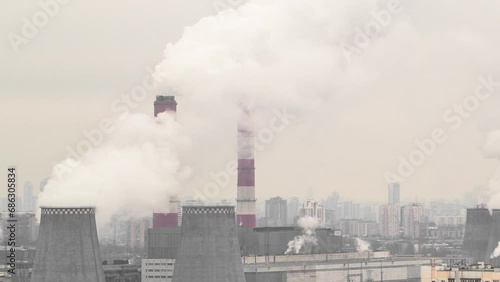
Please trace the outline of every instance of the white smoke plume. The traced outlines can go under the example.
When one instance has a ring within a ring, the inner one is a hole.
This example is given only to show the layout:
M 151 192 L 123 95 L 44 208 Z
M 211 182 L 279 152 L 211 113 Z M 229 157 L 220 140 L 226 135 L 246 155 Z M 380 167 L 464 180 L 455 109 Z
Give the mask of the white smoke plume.
M 71 173 L 64 177 L 53 176 L 40 200 L 42 205 L 62 205 L 69 204 L 94 205 L 109 216 L 120 209 L 141 214 L 164 204 L 167 195 L 178 191 L 188 172 L 184 164 L 190 164 L 196 174 L 194 183 L 182 187 L 201 187 L 210 181 L 208 171 L 225 167 L 228 160 L 235 159 L 236 131 L 240 101 L 248 101 L 252 106 L 257 132 L 273 109 L 287 109 L 304 121 L 302 129 L 290 130 L 286 144 L 280 144 L 281 155 L 272 155 L 274 160 L 283 160 L 283 165 L 263 161 L 259 183 L 272 188 L 277 175 L 300 174 L 300 178 L 279 179 L 281 187 L 323 186 L 333 179 L 338 179 L 337 187 L 362 187 L 376 183 L 385 187 L 383 163 L 396 165 L 397 156 L 410 150 L 416 136 L 425 135 L 442 121 L 443 108 L 450 106 L 473 92 L 478 75 L 493 73 L 500 59 L 495 39 L 497 15 L 482 12 L 498 10 L 495 3 L 457 5 L 451 0 L 433 4 L 436 12 L 428 13 L 428 3 L 401 0 L 402 12 L 391 16 L 390 23 L 368 39 L 362 48 L 347 61 L 341 47 L 343 43 L 354 44 L 360 30 L 373 20 L 373 13 L 387 8 L 386 1 L 370 1 L 360 4 L 356 1 L 306 0 L 251 0 L 237 9 L 229 9 L 214 16 L 204 18 L 186 29 L 179 41 L 166 47 L 163 61 L 156 66 L 155 77 L 163 81 L 159 90 L 177 94 L 179 103 L 179 120 L 184 131 L 171 129 L 166 131 L 143 116 L 134 128 L 122 121 L 123 133 L 111 136 Z M 456 162 L 444 162 L 443 172 L 451 171 L 451 175 L 423 173 L 426 181 L 444 187 L 453 186 L 442 182 L 466 174 L 446 167 Z M 234 187 L 227 176 L 217 178 L 230 192 L 234 197 Z M 408 182 L 408 191 L 421 191 L 417 172 L 416 181 Z M 188 154 L 185 150 L 185 134 L 195 143 Z M 327 172 L 319 159 L 332 162 L 332 170 Z M 479 17 L 461 17 L 464 11 L 483 15 Z M 296 161 L 313 166 L 306 170 Z M 360 171 L 367 171 L 366 177 L 357 177 Z M 428 192 L 433 194 L 440 191 L 431 187 Z M 369 134 L 369 145 L 364 140 L 364 134 Z M 395 132 L 398 138 L 388 138 Z M 374 164 L 366 159 L 381 161 Z
M 425 13 L 430 2 L 414 1 L 395 1 L 400 7 L 398 14 L 392 14 L 379 31 L 366 31 L 378 16 L 373 16 L 380 11 L 387 13 L 388 1 L 366 1 L 361 4 L 354 1 L 304 0 L 250 0 L 236 9 L 229 9 L 214 16 L 206 17 L 186 30 L 180 40 L 166 47 L 163 61 L 156 66 L 156 76 L 162 80 L 161 89 L 181 95 L 185 113 L 183 122 L 189 130 L 210 132 L 214 129 L 225 136 L 232 136 L 235 128 L 227 121 L 237 120 L 237 104 L 241 99 L 254 102 L 256 112 L 254 116 L 257 126 L 262 125 L 263 114 L 270 109 L 286 107 L 304 123 L 304 127 L 286 132 L 290 137 L 273 159 L 283 159 L 290 156 L 289 151 L 297 147 L 310 148 L 313 143 L 316 150 L 300 150 L 297 157 L 318 166 L 307 171 L 291 165 L 275 166 L 272 173 L 261 168 L 260 183 L 272 185 L 272 176 L 293 171 L 304 173 L 304 180 L 287 180 L 287 186 L 324 185 L 332 178 L 326 172 L 319 176 L 324 169 L 316 160 L 320 158 L 331 160 L 338 169 L 338 186 L 359 187 L 375 182 L 377 187 L 386 187 L 382 176 L 387 169 L 397 168 L 399 155 L 407 156 L 416 137 L 429 135 L 436 126 L 451 126 L 443 120 L 443 111 L 474 92 L 478 75 L 496 74 L 492 67 L 499 62 L 498 42 L 490 35 L 496 32 L 492 27 L 497 20 L 496 15 L 470 16 L 499 8 L 492 2 L 481 6 L 445 1 L 438 4 L 436 13 Z M 442 183 L 457 178 L 452 174 L 439 177 L 417 172 L 408 185 L 408 190 L 431 195 L 442 192 L 432 188 L 418 189 L 420 182 L 436 182 L 436 187 L 451 185 Z M 212 146 L 217 142 L 200 142 L 199 153 L 205 157 L 208 145 L 221 154 L 220 148 L 234 147 L 229 140 L 219 140 L 218 146 Z M 432 170 L 435 165 L 441 170 L 466 175 L 451 159 L 440 166 L 437 162 L 422 166 Z M 362 45 L 346 57 L 342 44 L 355 45 L 356 41 L 364 41 Z M 365 135 L 370 137 L 370 145 L 351 141 Z M 346 177 L 340 171 L 356 176 L 361 171 L 368 171 L 367 177 Z M 392 136 L 396 131 L 398 136 L 388 145 L 385 136 Z M 471 133 L 464 127 L 455 140 Z M 464 187 L 478 184 L 470 177 Z M 364 40 L 359 40 L 361 31 L 370 36 Z M 470 15 L 465 19 L 460 17 L 464 9 Z M 349 163 L 341 162 L 339 156 L 351 159 Z M 220 130 L 219 124 L 225 124 L 228 130 Z M 445 167 L 450 163 L 454 164 L 451 171 Z M 366 162 L 366 159 L 377 159 L 376 163 Z M 481 56 L 476 60 L 469 60 L 470 56 Z M 422 115 L 423 109 L 433 114 Z M 368 167 L 360 168 L 359 163 L 364 163 Z M 361 197 L 373 197 L 368 193 Z M 440 73 L 431 77 L 429 73 Z M 481 26 L 472 30 L 471 26 Z M 201 160 L 214 160 L 208 157 Z M 332 148 L 332 142 L 338 145 Z
M 358 252 L 366 252 L 371 251 L 371 244 L 367 241 L 364 240 L 360 238 L 356 238 L 356 248 Z
M 39 197 L 39 206 L 95 206 L 97 210 L 97 216 L 100 225 L 104 224 L 114 215 L 133 215 L 139 217 L 151 214 L 153 210 L 166 210 L 169 196 L 177 194 L 182 182 L 190 175 L 190 168 L 182 165 L 179 155 L 189 147 L 190 141 L 184 134 L 173 117 L 167 114 L 162 114 L 157 118 L 140 114 L 132 114 L 124 118 L 118 119 L 115 124 L 116 128 L 111 134 L 107 135 L 101 145 L 94 147 L 79 163 L 69 158 L 55 167 L 43 193 Z M 69 171 L 61 170 L 62 164 L 66 166 L 72 163 L 75 167 Z
M 500 241 L 499 241 L 497 246 L 492 253 L 490 257 L 490 258 L 494 259 L 492 258 L 496 258 L 500 256 Z
M 270 1 L 255 0 L 247 3 L 236 9 L 226 10 L 213 17 L 206 17 L 193 26 L 186 29 L 181 39 L 176 44 L 168 44 L 164 52 L 164 60 L 156 68 L 157 79 L 162 80 L 161 89 L 178 93 L 191 102 L 190 109 L 195 103 L 210 102 L 210 107 L 203 103 L 202 106 L 211 110 L 224 107 L 226 112 L 236 107 L 240 100 L 250 101 L 256 109 L 264 110 L 273 107 L 281 108 L 285 106 L 298 110 L 307 109 L 315 105 L 332 90 L 333 82 L 332 78 L 337 75 L 343 58 L 339 56 L 335 46 L 330 44 L 332 33 L 338 28 L 332 18 L 341 14 L 331 1 L 274 0 Z M 207 111 L 197 107 L 196 111 Z
M 493 175 L 488 181 L 486 195 L 484 196 L 488 198 L 488 208 L 500 208 L 500 135 L 500 115 L 497 108 L 500 107 L 500 101 L 499 97 L 494 97 L 495 99 L 490 100 L 489 107 L 485 109 L 485 113 L 480 121 L 482 126 L 480 129 L 484 129 L 484 141 L 481 149 L 485 158 L 496 160 L 498 165 Z
M 304 246 L 309 245 L 307 244 L 317 245 L 318 242 L 315 231 L 319 226 L 319 222 L 318 218 L 311 217 L 307 216 L 308 217 L 303 217 L 298 220 L 298 224 L 302 229 L 303 235 L 295 236 L 293 240 L 288 243 L 288 248 L 285 252 L 285 255 L 293 253 L 298 254 Z

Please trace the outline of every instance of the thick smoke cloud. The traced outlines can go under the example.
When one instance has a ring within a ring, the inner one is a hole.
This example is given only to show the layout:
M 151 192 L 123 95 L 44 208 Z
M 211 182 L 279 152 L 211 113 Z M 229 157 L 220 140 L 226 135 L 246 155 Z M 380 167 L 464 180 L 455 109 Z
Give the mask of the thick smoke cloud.
M 179 102 L 179 120 L 184 132 L 170 128 L 165 134 L 154 122 L 143 116 L 133 127 L 123 123 L 124 131 L 109 139 L 102 149 L 98 148 L 69 176 L 50 181 L 46 192 L 41 197 L 41 203 L 51 205 L 63 203 L 94 204 L 98 207 L 110 206 L 108 214 L 113 210 L 143 211 L 162 204 L 168 193 L 176 193 L 187 174 L 184 165 L 192 166 L 194 173 L 193 181 L 181 186 L 190 196 L 192 187 L 200 188 L 209 181 L 209 171 L 216 172 L 236 157 L 236 126 L 242 102 L 250 104 L 257 130 L 266 126 L 273 109 L 286 109 L 297 116 L 296 122 L 257 156 L 257 197 L 263 198 L 275 193 L 290 196 L 291 191 L 302 191 L 306 187 L 315 187 L 323 191 L 332 186 L 338 187 L 338 191 L 372 199 L 374 194 L 383 196 L 386 188 L 385 171 L 396 169 L 399 155 L 406 157 L 415 148 L 413 140 L 427 138 L 435 127 L 442 127 L 449 138 L 404 183 L 406 198 L 418 194 L 449 197 L 449 191 L 440 187 L 457 187 L 456 191 L 464 191 L 484 182 L 490 172 L 483 169 L 471 172 L 483 158 L 477 149 L 480 141 L 469 136 L 478 136 L 476 117 L 495 97 L 485 101 L 460 124 L 443 120 L 443 113 L 473 93 L 480 75 L 500 80 L 497 28 L 499 21 L 497 12 L 500 2 L 471 3 L 464 1 L 400 1 L 400 12 L 391 14 L 377 32 L 367 33 L 367 28 L 389 5 L 389 1 L 371 1 L 367 2 L 318 0 L 255 0 L 201 20 L 197 24 L 187 28 L 179 41 L 166 46 L 163 61 L 156 66 L 156 77 L 162 81 L 159 91 L 176 94 Z M 236 185 L 228 184 L 223 196 L 234 198 Z M 194 143 L 189 152 L 185 150 L 184 133 Z M 345 44 L 357 47 L 356 52 L 346 56 Z M 494 111 L 487 119 L 491 121 L 499 117 Z M 500 128 L 490 124 L 484 132 Z M 362 189 L 370 189 L 375 193 L 357 193 Z M 362 46 L 355 43 L 364 38 Z
M 477 114 L 488 101 L 482 101 L 479 108 L 464 118 L 454 111 L 454 105 L 473 94 L 480 75 L 500 80 L 500 72 L 494 67 L 500 60 L 496 47 L 500 42 L 493 36 L 498 17 L 492 12 L 500 4 L 488 2 L 481 5 L 450 1 L 436 2 L 431 10 L 426 1 L 371 1 L 361 4 L 350 1 L 256 0 L 205 19 L 185 30 L 183 37 L 176 43 L 167 45 L 163 61 L 156 68 L 156 75 L 163 80 L 161 89 L 181 95 L 185 113 L 182 122 L 196 134 L 217 131 L 218 140 L 205 136 L 195 140 L 206 140 L 199 149 L 200 155 L 205 156 L 209 146 L 213 154 L 230 158 L 231 154 L 217 148 L 234 148 L 234 124 L 238 114 L 238 105 L 241 100 L 253 102 L 257 129 L 265 125 L 266 115 L 273 107 L 287 107 L 298 119 L 266 152 L 259 155 L 258 186 L 275 187 L 279 175 L 301 175 L 300 179 L 291 177 L 281 179 L 278 186 L 295 188 L 278 191 L 284 193 L 312 186 L 322 190 L 333 185 L 342 193 L 364 189 L 385 189 L 387 184 L 384 174 L 387 170 L 397 170 L 400 156 L 406 158 L 416 148 L 415 140 L 428 138 L 436 127 L 444 128 L 446 142 L 436 147 L 433 154 L 409 177 L 404 179 L 405 197 L 414 197 L 417 193 L 435 197 L 447 197 L 449 193 L 437 187 L 455 187 L 463 192 L 485 183 L 488 170 L 470 172 L 474 163 L 483 161 L 477 150 L 479 133 L 475 127 Z M 399 4 L 396 14 L 387 12 L 392 2 Z M 462 163 L 457 163 L 451 156 L 461 155 Z M 368 30 L 374 22 L 380 24 L 378 29 Z M 446 120 L 443 116 L 448 109 L 453 109 Z M 357 196 L 372 197 L 372 192 Z M 466 175 L 465 179 L 458 179 L 456 175 Z M 299 164 L 308 163 L 307 170 Z M 227 140 L 221 140 L 220 135 L 227 136 Z M 346 51 L 345 46 L 356 47 Z M 263 193 L 271 189 L 256 190 Z
M 290 254 L 299 254 L 302 249 L 307 246 L 311 247 L 317 245 L 318 241 L 315 230 L 320 226 L 318 218 L 314 218 L 309 216 L 306 216 L 299 219 L 298 222 L 299 227 L 302 229 L 302 235 L 296 236 L 295 235 L 294 240 L 289 241 L 287 250 L 285 251 L 285 255 Z
M 188 149 L 190 142 L 172 116 L 163 113 L 157 118 L 139 114 L 131 114 L 125 118 L 116 120 L 114 132 L 106 136 L 102 144 L 92 149 L 80 162 L 76 163 L 72 160 L 66 160 L 56 166 L 52 175 L 39 199 L 40 206 L 96 206 L 98 220 L 102 225 L 114 215 L 133 215 L 137 217 L 150 215 L 153 210 L 166 211 L 168 204 L 168 197 L 178 193 L 182 183 L 190 175 L 190 169 L 182 165 L 180 158 L 181 153 Z M 70 163 L 74 163 L 75 168 L 69 171 L 61 169 L 62 164 L 65 168 Z
M 358 237 L 356 239 L 356 250 L 359 252 L 366 252 L 371 251 L 371 246 L 370 242 L 364 240 Z

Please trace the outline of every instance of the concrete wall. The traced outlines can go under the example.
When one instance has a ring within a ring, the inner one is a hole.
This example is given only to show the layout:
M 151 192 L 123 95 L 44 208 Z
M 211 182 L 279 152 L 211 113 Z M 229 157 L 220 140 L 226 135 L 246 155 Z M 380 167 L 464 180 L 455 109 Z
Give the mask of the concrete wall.
M 263 273 L 250 273 L 246 272 L 245 275 L 246 282 L 287 282 L 287 274 L 283 272 Z
M 180 243 L 181 235 L 181 227 L 168 227 L 166 228 L 156 228 L 148 229 L 147 234 L 147 250 L 148 258 L 153 259 L 175 259 L 177 254 Z

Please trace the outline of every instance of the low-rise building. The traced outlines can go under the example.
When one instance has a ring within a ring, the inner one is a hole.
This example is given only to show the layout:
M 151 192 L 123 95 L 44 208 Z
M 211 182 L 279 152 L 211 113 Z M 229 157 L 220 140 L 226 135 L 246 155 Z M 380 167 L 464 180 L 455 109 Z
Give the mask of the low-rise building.
M 428 266 L 422 267 L 421 281 L 424 282 L 491 282 L 500 282 L 500 268 L 494 268 L 481 262 L 477 264 L 465 266 L 443 266 L 435 263 Z
M 168 282 L 172 281 L 173 276 L 173 272 L 175 264 L 175 259 L 143 259 L 141 269 L 141 282 Z

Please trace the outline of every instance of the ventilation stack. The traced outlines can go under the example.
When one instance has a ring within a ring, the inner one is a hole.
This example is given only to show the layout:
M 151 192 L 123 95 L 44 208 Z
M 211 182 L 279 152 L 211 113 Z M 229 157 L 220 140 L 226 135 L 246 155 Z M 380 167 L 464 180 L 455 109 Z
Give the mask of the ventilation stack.
M 172 227 L 177 227 L 179 222 L 178 217 L 178 208 L 180 205 L 180 201 L 177 196 L 172 196 L 168 198 L 169 206 L 167 212 L 153 213 L 153 228 Z M 175 116 L 176 115 L 177 103 L 174 96 L 169 96 L 157 95 L 154 104 L 154 116 L 157 117 L 161 113 L 165 112 L 170 113 Z
M 91 207 L 82 207 L 78 208 L 70 207 L 63 208 L 47 207 L 41 207 L 41 219 L 35 259 L 33 267 L 32 282 L 105 282 L 105 279 L 100 252 L 95 219 L 95 209 Z
M 479 207 L 467 209 L 466 223 L 463 246 L 463 256 L 472 258 L 473 262 L 487 262 L 489 258 L 488 250 L 493 221 L 489 211 L 485 206 L 477 206 Z
M 181 228 L 181 242 L 177 255 L 172 282 L 245 282 L 244 274 L 237 234 L 235 220 L 235 212 L 233 206 L 184 206 Z

